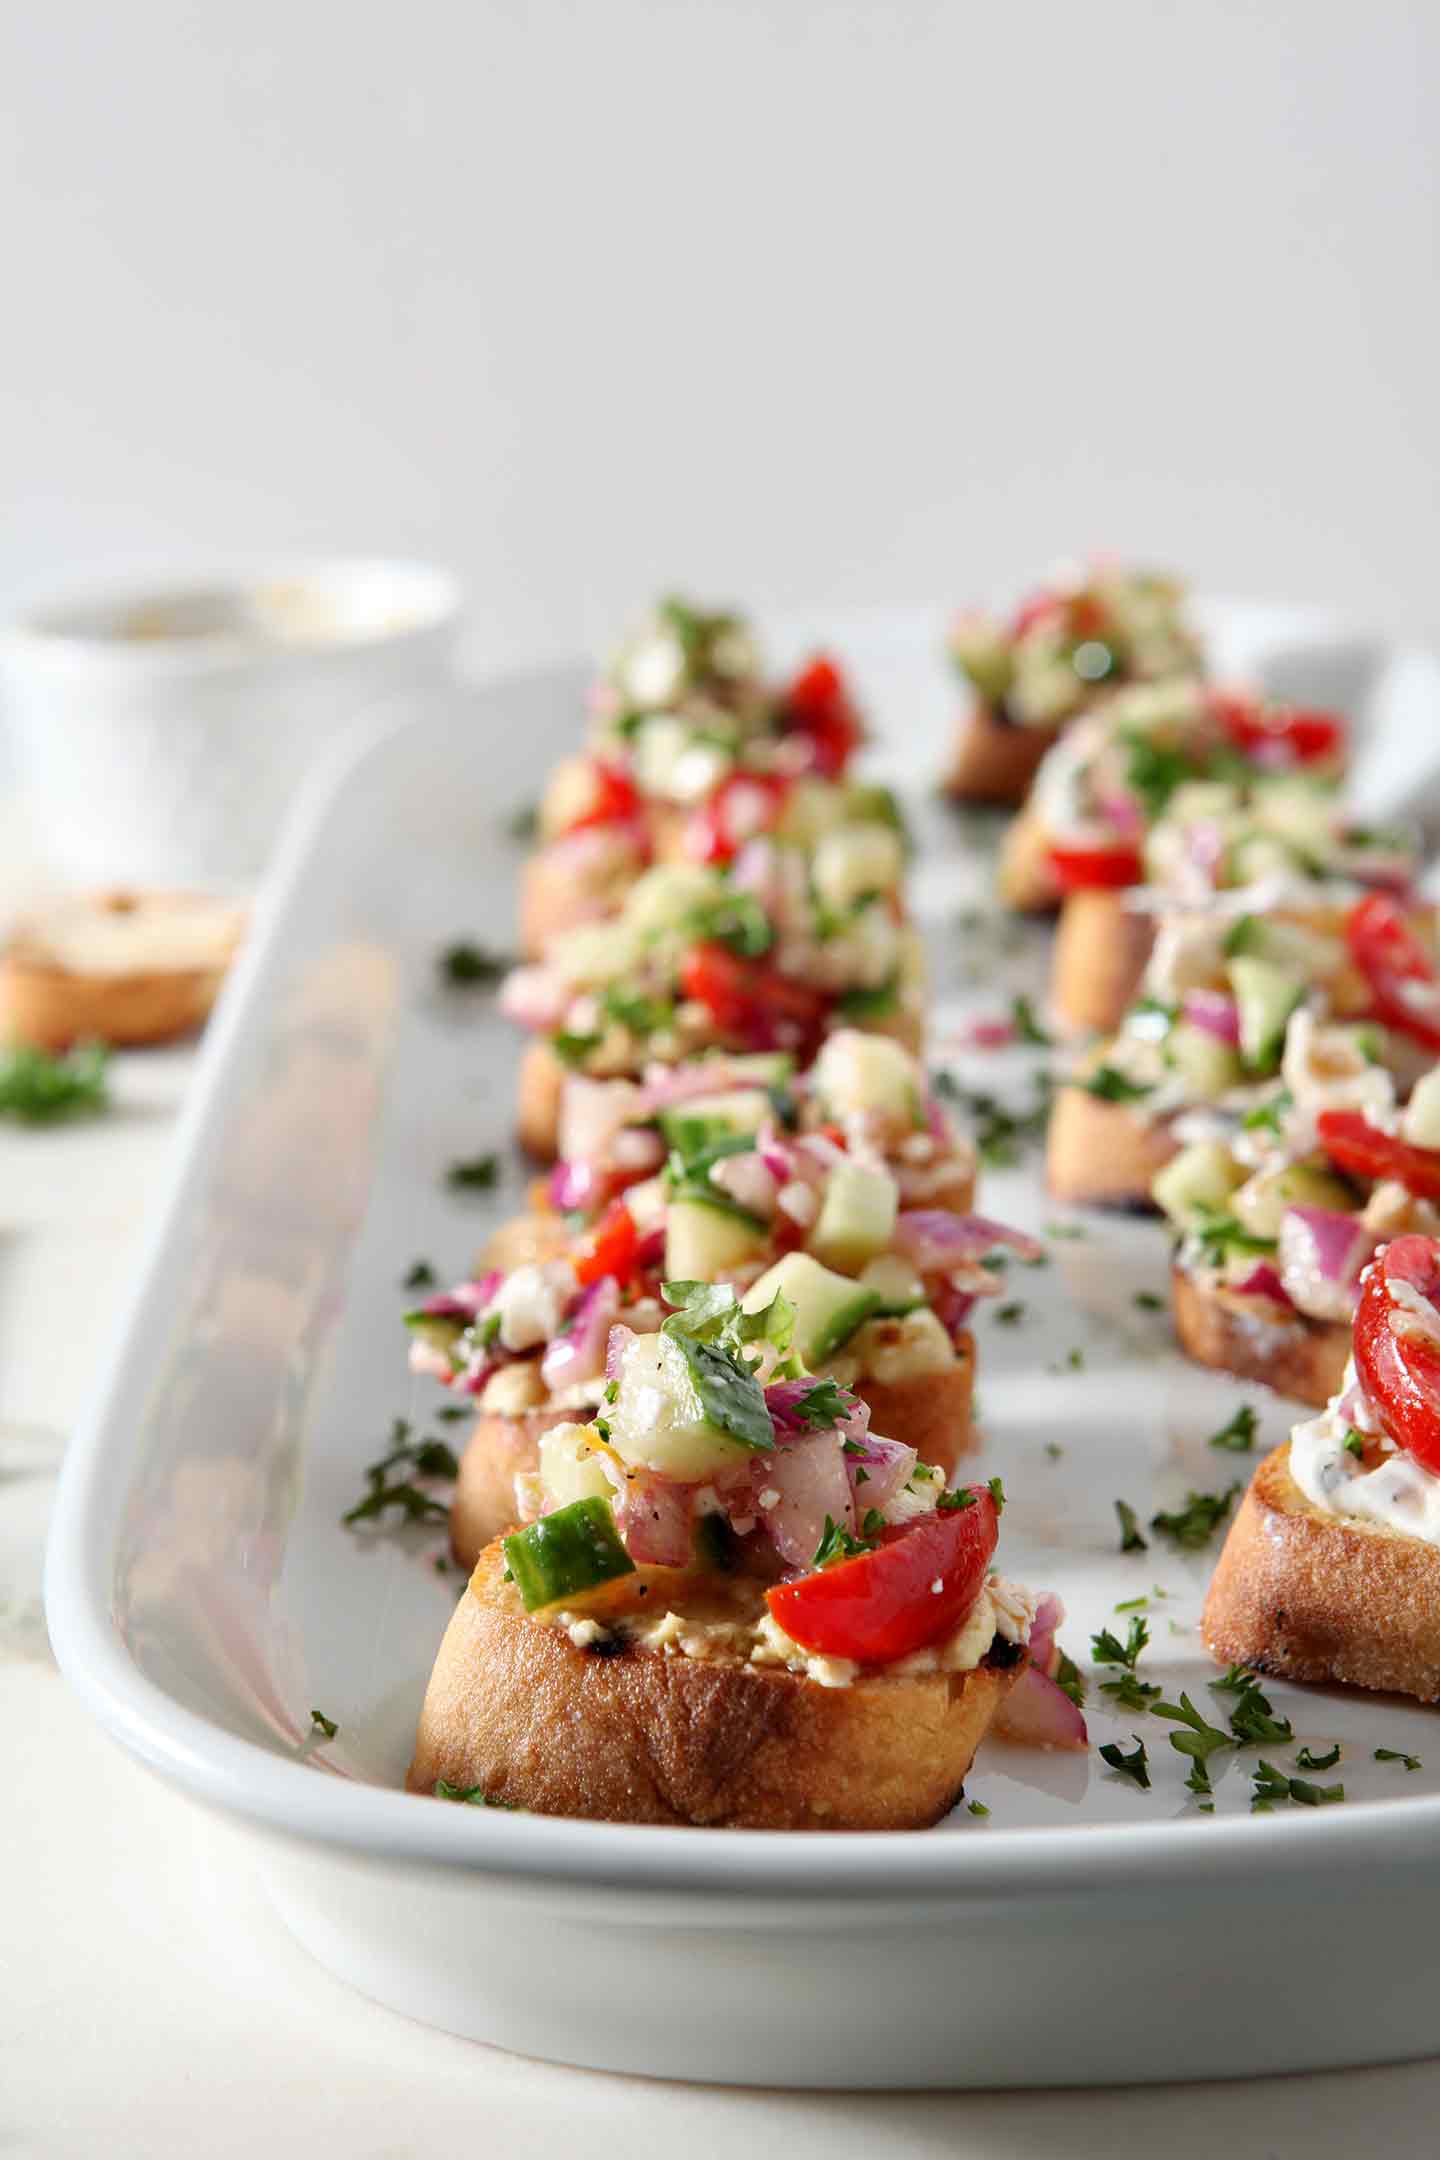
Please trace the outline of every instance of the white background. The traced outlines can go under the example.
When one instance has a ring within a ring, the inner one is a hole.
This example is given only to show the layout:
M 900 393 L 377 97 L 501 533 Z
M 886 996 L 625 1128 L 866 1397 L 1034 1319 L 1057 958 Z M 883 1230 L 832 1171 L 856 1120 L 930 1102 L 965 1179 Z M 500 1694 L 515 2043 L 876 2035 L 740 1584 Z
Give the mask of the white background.
M 1101 543 L 1174 561 L 1207 588 L 1328 602 L 1397 631 L 1433 628 L 1440 534 L 1436 138 L 1440 10 L 1419 0 L 1049 0 L 1049 4 L 923 0 L 537 0 L 312 1 L 50 0 L 0 9 L 0 603 L 38 581 L 104 567 L 335 548 L 417 552 L 453 560 L 472 583 L 482 652 L 507 659 L 600 638 L 664 580 L 780 608 L 955 600 L 1007 589 L 1056 554 Z

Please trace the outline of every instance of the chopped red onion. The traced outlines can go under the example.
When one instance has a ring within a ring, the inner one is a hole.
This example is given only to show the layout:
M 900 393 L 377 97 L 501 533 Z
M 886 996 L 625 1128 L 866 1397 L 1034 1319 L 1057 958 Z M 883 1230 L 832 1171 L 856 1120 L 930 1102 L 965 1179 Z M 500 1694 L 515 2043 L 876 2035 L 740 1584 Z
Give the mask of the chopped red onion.
M 863 1519 L 865 1512 L 872 1508 L 883 1510 L 908 1483 L 918 1459 L 916 1449 L 898 1442 L 868 1433 L 852 1443 L 852 1451 L 844 1453 L 857 1517 Z
M 1033 1663 L 1026 1666 L 1014 1686 L 1004 1698 L 991 1728 L 998 1736 L 1026 1745 L 1076 1750 L 1088 1747 L 1088 1733 L 1083 1713 L 1054 1680 Z
M 1031 1663 L 1048 1675 L 1052 1675 L 1056 1659 L 1056 1634 L 1065 1617 L 1065 1606 L 1057 1593 L 1045 1593 L 1039 1598 L 1031 1628 L 1028 1647 Z
M 1293 1309 L 1293 1302 L 1280 1276 L 1271 1264 L 1261 1260 L 1241 1280 L 1230 1283 L 1226 1286 L 1237 1294 L 1267 1298 L 1289 1309 Z
M 1298 1206 L 1286 1209 L 1281 1219 L 1278 1240 L 1279 1269 L 1285 1290 L 1295 1305 L 1313 1317 L 1347 1320 L 1352 1312 L 1359 1273 L 1380 1241 L 1357 1216 L 1326 1208 Z
M 1239 1012 L 1236 1001 L 1225 992 L 1199 988 L 1186 991 L 1182 998 L 1182 1012 L 1186 1021 L 1217 1040 L 1233 1047 L 1238 1047 L 1240 1040 Z
M 532 1031 L 545 1032 L 560 1026 L 568 1003 L 568 990 L 550 967 L 538 964 L 511 969 L 500 989 L 498 1000 L 499 1009 L 507 1018 Z
M 609 1381 L 618 1381 L 621 1375 L 621 1366 L 626 1351 L 631 1343 L 638 1339 L 636 1332 L 627 1326 L 616 1324 L 611 1327 L 607 1338 L 604 1365 L 605 1378 Z
M 562 1092 L 559 1125 L 559 1150 L 562 1160 L 597 1165 L 605 1161 L 611 1142 L 625 1127 L 644 1115 L 642 1089 L 626 1079 L 595 1080 L 573 1072 L 567 1078 Z
M 820 1543 L 827 1518 L 853 1533 L 855 1512 L 845 1458 L 838 1433 L 831 1431 L 789 1444 L 759 1458 L 752 1469 L 758 1521 L 764 1525 L 782 1558 L 794 1568 L 809 1568 Z
M 776 1441 L 782 1443 L 798 1437 L 809 1437 L 817 1428 L 801 1414 L 802 1405 L 813 1393 L 818 1383 L 810 1376 L 774 1382 L 765 1388 L 765 1401 L 774 1425 Z M 869 1408 L 851 1389 L 842 1387 L 839 1391 L 846 1406 L 846 1413 L 836 1428 L 842 1440 L 862 1441 L 867 1437 L 870 1413 Z
M 604 1276 L 581 1291 L 566 1317 L 564 1331 L 548 1344 L 541 1360 L 541 1376 L 549 1391 L 557 1394 L 584 1381 L 597 1378 L 605 1367 L 607 1335 L 619 1309 L 619 1288 L 613 1277 Z
M 900 1212 L 893 1241 L 894 1249 L 923 1273 L 946 1270 L 977 1260 L 998 1245 L 1007 1245 L 1025 1258 L 1037 1258 L 1043 1249 L 1036 1238 L 979 1215 L 958 1215 L 939 1208 Z
M 642 1565 L 684 1566 L 691 1558 L 693 1538 L 692 1516 L 695 1484 L 681 1483 L 641 1469 L 628 1475 L 615 1505 L 616 1524 L 631 1559 Z
M 552 1171 L 547 1186 L 548 1203 L 559 1212 L 587 1209 L 596 1203 L 599 1180 L 591 1165 L 581 1160 L 560 1160 Z

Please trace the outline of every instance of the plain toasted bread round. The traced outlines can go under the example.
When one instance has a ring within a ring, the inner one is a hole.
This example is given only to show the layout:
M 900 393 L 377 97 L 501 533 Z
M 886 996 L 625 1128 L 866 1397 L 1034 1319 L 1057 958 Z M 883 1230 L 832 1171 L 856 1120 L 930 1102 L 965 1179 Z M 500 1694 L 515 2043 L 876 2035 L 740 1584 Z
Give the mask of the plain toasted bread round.
M 1056 739 L 1056 730 L 1016 725 L 998 718 L 989 707 L 977 703 L 960 722 L 952 764 L 945 784 L 947 793 L 957 801 L 1014 806 L 1023 803 L 1044 755 Z
M 1066 897 L 1061 907 L 1052 962 L 1052 1004 L 1067 1027 L 1113 1033 L 1140 991 L 1155 940 L 1152 917 L 1125 904 L 1122 893 L 1108 890 L 1081 890 Z
M 1316 1320 L 1294 1313 L 1285 1315 L 1262 1299 L 1223 1295 L 1179 1266 L 1171 1274 L 1173 1316 L 1180 1346 L 1194 1362 L 1263 1384 L 1311 1407 L 1322 1408 L 1339 1391 L 1351 1345 L 1351 1327 L 1347 1322 Z
M 243 928 L 243 914 L 233 903 L 195 894 L 113 890 L 64 900 L 18 924 L 0 951 L 0 1037 L 56 1052 L 88 1039 L 126 1047 L 158 1044 L 196 1031 L 209 1015 Z
M 1220 1663 L 1249 1665 L 1278 1677 L 1407 1694 L 1428 1702 L 1440 1699 L 1440 1549 L 1391 1529 L 1331 1514 L 1313 1507 L 1290 1474 L 1288 1442 L 1262 1460 L 1232 1524 L 1207 1597 L 1200 1628 L 1207 1648 Z
M 1047 1183 L 1054 1198 L 1072 1204 L 1152 1210 L 1151 1185 L 1156 1174 L 1178 1151 L 1178 1144 L 1166 1122 L 1146 1122 L 1124 1103 L 1109 1102 L 1073 1085 L 1062 1087 L 1056 1095 L 1047 1133 Z
M 1020 912 L 1051 912 L 1060 902 L 1060 893 L 1050 861 L 1050 831 L 1032 807 L 1026 806 L 1007 827 L 1001 845 L 997 871 L 997 892 L 1004 904 Z
M 463 1452 L 451 1507 L 450 1528 L 452 1553 L 463 1566 L 472 1567 L 486 1544 L 517 1522 L 515 1477 L 539 1469 L 539 1440 L 552 1426 L 584 1417 L 584 1410 L 543 1408 L 515 1415 L 483 1414 L 472 1430 Z M 955 1365 L 944 1371 L 903 1382 L 862 1382 L 856 1389 L 870 1406 L 873 1431 L 915 1448 L 919 1459 L 951 1473 L 960 1457 L 974 1446 L 972 1411 L 974 1363 L 973 1338 L 966 1334 L 958 1338 Z
M 618 847 L 606 858 L 589 857 L 563 845 L 539 849 L 524 862 L 520 877 L 519 910 L 520 944 L 525 959 L 539 961 L 552 941 L 566 932 L 617 913 L 628 889 L 644 867 L 648 857 L 642 841 L 638 837 L 632 847 Z
M 931 1826 L 958 1800 L 978 1746 L 1020 1668 L 983 1665 L 968 1673 L 864 1674 L 847 1686 L 826 1686 L 782 1666 L 745 1663 L 733 1652 L 699 1658 L 630 1643 L 578 1648 L 565 1629 L 529 1617 L 505 1575 L 503 1545 L 487 1546 L 452 1616 L 427 1687 L 407 1787 L 428 1795 L 440 1781 L 536 1812 L 614 1821 L 778 1829 L 911 1829 Z M 678 1578 L 672 1600 L 656 1582 L 656 1618 L 684 1603 L 684 1583 Z M 756 1611 L 764 1592 L 751 1585 Z

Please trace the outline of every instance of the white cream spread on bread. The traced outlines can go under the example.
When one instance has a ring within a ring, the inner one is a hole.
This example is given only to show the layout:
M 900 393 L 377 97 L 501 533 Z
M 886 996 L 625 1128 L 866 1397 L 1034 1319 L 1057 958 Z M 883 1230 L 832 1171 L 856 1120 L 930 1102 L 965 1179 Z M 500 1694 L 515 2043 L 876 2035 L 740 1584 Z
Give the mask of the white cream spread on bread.
M 1340 1394 L 1316 1417 L 1297 1426 L 1291 1435 L 1290 1470 L 1296 1484 L 1314 1506 L 1330 1514 L 1355 1517 L 1440 1547 L 1440 1479 L 1384 1436 L 1356 1380 L 1352 1361 Z M 1372 1468 L 1345 1443 L 1353 1430 L 1383 1451 L 1383 1459 Z

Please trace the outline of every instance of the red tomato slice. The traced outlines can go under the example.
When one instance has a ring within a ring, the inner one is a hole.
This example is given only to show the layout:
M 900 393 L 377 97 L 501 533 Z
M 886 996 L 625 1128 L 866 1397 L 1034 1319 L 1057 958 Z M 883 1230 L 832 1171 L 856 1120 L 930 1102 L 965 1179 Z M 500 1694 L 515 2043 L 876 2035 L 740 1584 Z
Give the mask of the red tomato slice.
M 627 1207 L 619 1200 L 613 1202 L 573 1259 L 576 1276 L 583 1286 L 609 1276 L 622 1286 L 630 1280 L 638 1266 L 640 1243 L 637 1227 Z
M 738 772 L 729 776 L 687 822 L 685 839 L 686 853 L 699 862 L 721 864 L 730 862 L 747 839 L 774 830 L 782 817 L 792 781 L 785 775 Z
M 1396 1239 L 1381 1251 L 1365 1273 L 1355 1325 L 1354 1352 L 1357 1372 L 1366 1394 L 1387 1435 L 1428 1469 L 1440 1471 L 1440 1264 L 1440 1241 L 1413 1233 Z M 1429 1335 L 1424 1312 L 1413 1313 L 1396 1293 L 1396 1285 L 1412 1285 L 1433 1313 L 1435 1334 Z
M 1360 1112 L 1352 1110 L 1323 1111 L 1317 1119 L 1317 1134 L 1325 1152 L 1342 1171 L 1372 1180 L 1396 1179 L 1415 1196 L 1440 1201 L 1440 1151 L 1416 1147 L 1371 1125 Z
M 1404 910 L 1391 895 L 1374 891 L 1356 904 L 1347 918 L 1345 932 L 1350 954 L 1371 989 L 1376 1017 L 1428 1048 L 1440 1051 L 1440 1001 L 1432 1019 L 1404 998 L 1402 984 L 1435 982 L 1434 964 L 1408 923 Z
M 1346 726 L 1341 716 L 1316 709 L 1271 704 L 1238 694 L 1214 693 L 1211 710 L 1235 747 L 1259 764 L 1304 765 L 1340 759 L 1346 749 Z
M 1011 637 L 1017 640 L 1022 638 L 1034 627 L 1060 613 L 1065 605 L 1064 597 L 1048 589 L 1042 589 L 1028 596 L 1017 608 L 1011 622 Z
M 832 779 L 842 773 L 864 734 L 841 672 L 833 661 L 822 654 L 810 662 L 791 682 L 783 697 L 784 718 L 788 727 L 810 739 L 815 770 Z
M 567 832 L 575 832 L 603 824 L 624 821 L 635 815 L 641 805 L 638 790 L 628 776 L 614 768 L 597 762 L 592 767 L 592 796 L 589 805 L 565 827 Z
M 824 994 L 779 972 L 762 961 L 733 953 L 718 942 L 703 942 L 685 955 L 681 971 L 682 994 L 706 1006 L 720 1031 L 758 1047 L 814 1046 L 829 1007 Z
M 851 1659 L 864 1664 L 892 1662 L 952 1632 L 974 1603 L 998 1539 L 998 1513 L 993 1496 L 984 1488 L 972 1488 L 973 1506 L 928 1515 L 910 1526 L 886 1533 L 879 1549 L 770 1588 L 766 1600 L 778 1623 L 800 1646 L 823 1655 Z
M 1143 883 L 1143 869 L 1139 852 L 1132 847 L 1121 845 L 1113 847 L 1073 847 L 1053 843 L 1049 850 L 1050 864 L 1057 883 L 1063 893 L 1092 889 L 1117 889 Z

